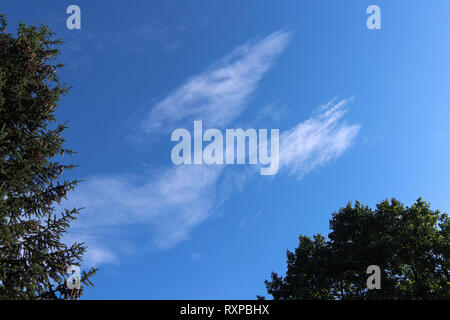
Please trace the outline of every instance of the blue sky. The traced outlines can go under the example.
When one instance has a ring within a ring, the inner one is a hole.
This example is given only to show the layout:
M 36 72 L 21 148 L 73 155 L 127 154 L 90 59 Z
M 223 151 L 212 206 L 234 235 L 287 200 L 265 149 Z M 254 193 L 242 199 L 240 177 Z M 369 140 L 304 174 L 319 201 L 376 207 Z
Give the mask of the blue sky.
M 330 214 L 349 201 L 359 200 L 372 206 L 386 198 L 395 197 L 410 206 L 420 195 L 436 209 L 448 211 L 450 207 L 450 79 L 449 2 L 445 0 L 425 1 L 365 1 L 361 0 L 323 1 L 196 1 L 38 1 L 3 1 L 0 10 L 7 15 L 10 31 L 22 20 L 27 23 L 46 22 L 66 42 L 60 59 L 68 65 L 61 72 L 61 78 L 72 86 L 71 93 L 62 100 L 57 116 L 62 121 L 68 119 L 67 144 L 78 152 L 71 160 L 81 166 L 69 176 L 85 180 L 67 201 L 66 206 L 86 206 L 67 240 L 86 241 L 90 248 L 84 266 L 96 265 L 101 269 L 95 279 L 96 287 L 87 289 L 84 299 L 251 299 L 265 294 L 264 280 L 269 278 L 271 271 L 285 272 L 286 250 L 296 248 L 299 234 L 328 233 Z M 203 121 L 205 126 L 220 128 L 280 128 L 280 170 L 276 176 L 261 176 L 250 166 L 176 166 L 171 163 L 170 131 L 181 126 L 192 131 L 193 119 Z M 81 6 L 82 30 L 67 30 L 65 9 L 71 4 Z M 381 7 L 382 30 L 368 30 L 366 8 L 373 3 Z

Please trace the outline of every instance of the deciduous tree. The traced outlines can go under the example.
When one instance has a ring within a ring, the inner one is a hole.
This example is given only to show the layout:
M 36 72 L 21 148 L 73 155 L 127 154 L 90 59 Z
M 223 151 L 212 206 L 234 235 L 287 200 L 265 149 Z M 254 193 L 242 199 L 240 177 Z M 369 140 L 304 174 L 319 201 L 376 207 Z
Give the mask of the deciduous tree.
M 447 215 L 431 209 L 429 204 L 420 199 L 411 207 L 406 207 L 396 199 L 381 201 L 374 210 L 358 202 L 354 206 L 350 203 L 333 214 L 330 224 L 331 231 L 327 239 L 318 234 L 312 238 L 301 235 L 299 245 L 294 252 L 287 251 L 287 271 L 285 277 L 272 273 L 271 280 L 265 282 L 268 292 L 277 300 L 318 299 L 450 299 L 450 293 L 450 244 L 449 239 L 450 221 Z M 371 265 L 378 265 L 382 273 L 380 290 L 367 288 L 367 268 Z

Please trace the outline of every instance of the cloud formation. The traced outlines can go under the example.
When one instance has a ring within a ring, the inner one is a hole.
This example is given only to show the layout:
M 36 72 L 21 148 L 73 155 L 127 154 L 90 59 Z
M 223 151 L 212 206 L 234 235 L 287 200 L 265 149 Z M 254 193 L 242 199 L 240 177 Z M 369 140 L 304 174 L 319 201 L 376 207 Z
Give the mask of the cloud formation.
M 166 167 L 151 175 L 139 178 L 131 175 L 97 176 L 91 177 L 74 192 L 65 206 L 82 206 L 86 208 L 78 221 L 74 225 L 73 231 L 88 244 L 90 253 L 87 257 L 89 262 L 97 264 L 118 261 L 113 252 L 104 245 L 111 242 L 110 235 L 117 235 L 119 226 L 123 230 L 129 227 L 138 225 L 147 228 L 147 233 L 153 240 L 153 244 L 162 249 L 170 248 L 187 239 L 191 231 L 214 213 L 226 200 L 230 194 L 230 190 L 244 189 L 247 181 L 257 174 L 257 170 L 239 170 L 235 167 L 226 170 L 226 166 L 214 166 L 185 165 Z M 360 125 L 349 125 L 343 120 L 349 100 L 343 100 L 337 103 L 331 102 L 319 109 L 318 113 L 282 134 L 280 140 L 280 174 L 295 175 L 300 178 L 309 171 L 338 157 L 351 146 L 360 129 Z M 121 249 L 114 245 L 116 253 Z
M 69 240 L 85 241 L 89 247 L 86 263 L 95 265 L 118 261 L 117 256 L 135 250 L 124 240 L 132 233 L 144 231 L 152 240 L 153 245 L 159 248 L 170 248 L 187 239 L 191 231 L 211 216 L 226 200 L 230 194 L 230 190 L 243 189 L 254 174 L 252 170 L 233 168 L 228 169 L 224 166 L 204 166 L 194 165 L 178 166 L 171 165 L 161 167 L 149 174 L 138 176 L 123 174 L 104 176 L 95 175 L 87 178 L 70 196 L 63 207 L 86 207 L 72 228 Z M 232 53 L 211 66 L 204 72 L 189 79 L 180 87 L 155 105 L 141 123 L 141 134 L 151 133 L 155 134 L 167 132 L 195 119 L 201 119 L 207 127 L 222 127 L 235 121 L 247 106 L 252 93 L 257 89 L 258 82 L 273 64 L 276 58 L 286 47 L 291 36 L 290 31 L 278 31 L 257 41 L 253 41 L 235 49 Z M 332 102 L 321 108 L 314 116 L 282 134 L 280 138 L 280 174 L 286 173 L 301 177 L 312 169 L 338 157 L 349 148 L 359 130 L 360 125 L 347 125 L 343 120 L 348 99 L 336 103 Z
M 246 107 L 249 98 L 256 88 L 259 81 L 270 68 L 277 57 L 286 48 L 292 33 L 288 31 L 278 31 L 258 41 L 251 41 L 235 49 L 230 54 L 211 66 L 204 72 L 189 79 L 166 98 L 159 102 L 154 107 L 142 122 L 141 127 L 144 132 L 151 133 L 165 133 L 171 131 L 187 121 L 192 121 L 201 118 L 206 126 L 213 127 L 223 127 L 235 119 Z
M 300 123 L 289 131 L 283 133 L 280 138 L 280 167 L 289 171 L 290 174 L 296 175 L 300 178 L 305 174 L 316 167 L 324 164 L 340 156 L 343 152 L 349 148 L 357 135 L 361 126 L 359 125 L 349 125 L 341 120 L 347 111 L 346 106 L 350 100 L 345 99 L 337 103 L 330 102 L 326 105 L 321 107 L 318 114 L 305 121 Z
M 215 187 L 220 176 L 222 168 L 216 167 L 190 166 L 177 166 L 164 169 L 155 174 L 145 177 L 145 183 L 139 183 L 137 177 L 128 175 L 114 176 L 93 176 L 79 186 L 65 203 L 63 207 L 84 207 L 83 212 L 73 226 L 74 231 L 85 241 L 93 243 L 98 237 L 95 230 L 101 230 L 106 231 L 117 227 L 126 228 L 137 224 L 149 226 L 154 239 L 154 244 L 161 248 L 169 248 L 187 238 L 190 230 L 205 220 L 215 205 L 216 192 Z
M 216 207 L 223 203 L 228 194 L 222 185 L 230 183 L 230 179 L 225 178 L 219 191 L 217 189 L 224 167 L 196 166 L 162 167 L 151 175 L 139 177 L 124 174 L 111 176 L 91 176 L 75 190 L 64 204 L 65 207 L 86 207 L 73 227 L 71 237 L 87 243 L 91 254 L 87 256 L 88 263 L 98 264 L 117 260 L 111 250 L 104 246 L 112 241 L 111 234 L 117 234 L 119 227 L 123 229 L 130 225 L 142 225 L 149 228 L 155 245 L 160 248 L 169 248 L 188 238 L 190 230 L 204 221 Z M 270 68 L 276 58 L 286 47 L 292 33 L 281 29 L 262 39 L 251 41 L 235 49 L 228 55 L 207 68 L 205 72 L 192 77 L 167 97 L 155 105 L 141 123 L 141 133 L 161 134 L 195 118 L 200 118 L 209 126 L 221 127 L 233 121 L 247 106 L 248 100 L 257 87 L 258 82 Z M 222 192 L 221 202 L 217 199 L 216 192 Z M 116 252 L 120 249 L 115 245 Z

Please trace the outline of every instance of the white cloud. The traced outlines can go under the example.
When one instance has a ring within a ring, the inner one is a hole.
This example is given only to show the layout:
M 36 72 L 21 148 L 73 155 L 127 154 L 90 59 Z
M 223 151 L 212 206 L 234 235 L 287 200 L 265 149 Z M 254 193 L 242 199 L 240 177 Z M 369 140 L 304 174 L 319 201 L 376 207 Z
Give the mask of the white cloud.
M 87 259 L 93 263 L 110 262 L 116 260 L 115 255 L 103 245 L 116 239 L 110 236 L 130 225 L 139 225 L 149 229 L 155 244 L 161 248 L 169 248 L 188 238 L 190 230 L 204 221 L 218 205 L 222 204 L 229 193 L 223 186 L 231 183 L 227 178 L 216 191 L 224 167 L 193 166 L 165 167 L 149 176 L 139 177 L 129 175 L 97 176 L 90 177 L 75 190 L 64 204 L 64 207 L 86 207 L 72 228 L 71 237 L 80 242 L 85 241 L 89 247 Z M 288 43 L 291 35 L 290 31 L 278 31 L 260 40 L 249 42 L 237 48 L 230 54 L 211 66 L 204 72 L 189 79 L 170 95 L 155 105 L 141 124 L 142 133 L 159 133 L 167 131 L 185 122 L 198 117 L 208 126 L 222 126 L 231 122 L 245 109 L 247 101 L 256 88 L 258 82 L 271 67 L 275 58 L 284 50 Z M 216 197 L 217 192 L 221 194 L 220 200 Z
M 117 261 L 120 255 L 139 250 L 124 243 L 131 232 L 144 232 L 152 238 L 153 244 L 160 248 L 169 248 L 187 239 L 192 229 L 199 225 L 221 206 L 228 197 L 231 190 L 242 189 L 258 171 L 247 167 L 241 171 L 224 170 L 225 166 L 169 166 L 141 176 L 128 175 L 98 176 L 88 177 L 70 196 L 63 206 L 67 208 L 74 207 L 86 207 L 71 229 L 71 238 L 79 242 L 86 241 L 88 246 L 87 261 L 94 265 Z M 160 133 L 168 131 L 194 119 L 201 119 L 207 127 L 222 127 L 234 121 L 246 107 L 250 96 L 256 90 L 258 82 L 271 67 L 276 57 L 285 49 L 291 35 L 289 31 L 278 31 L 260 40 L 250 42 L 238 48 L 202 73 L 191 78 L 167 97 L 155 105 L 142 122 L 141 133 Z M 358 132 L 359 125 L 346 125 L 342 120 L 347 99 L 336 104 L 331 103 L 322 108 L 317 115 L 301 123 L 281 136 L 280 153 L 280 168 L 300 177 L 312 169 L 341 155 L 351 144 Z M 246 221 L 242 223 L 247 226 L 250 222 Z
M 87 269 L 93 267 L 97 267 L 102 264 L 109 263 L 116 263 L 118 260 L 117 253 L 107 246 L 109 245 L 102 244 L 101 237 L 104 236 L 94 232 L 95 228 L 88 230 L 80 231 L 77 227 L 73 228 L 78 224 L 74 223 L 71 227 L 70 231 L 71 232 L 64 237 L 64 242 L 69 246 L 76 242 L 79 243 L 83 242 L 88 248 L 87 252 L 84 254 L 83 259 L 82 267 L 86 266 Z
M 64 207 L 85 207 L 78 221 L 74 225 L 74 231 L 78 236 L 77 241 L 86 241 L 89 247 L 87 260 L 96 263 L 117 261 L 115 255 L 103 245 L 106 241 L 111 243 L 111 235 L 118 234 L 118 228 L 123 230 L 132 225 L 143 226 L 155 245 L 160 248 L 170 248 L 188 238 L 191 230 L 206 220 L 230 195 L 231 190 L 242 190 L 247 182 L 259 173 L 249 167 L 238 171 L 232 170 L 224 171 L 225 166 L 206 166 L 188 165 L 186 166 L 173 166 L 162 169 L 148 176 L 140 177 L 125 175 L 91 177 L 74 191 Z M 348 100 L 343 100 L 337 103 L 330 103 L 320 109 L 318 113 L 309 119 L 304 121 L 281 135 L 280 150 L 280 168 L 288 173 L 301 177 L 309 171 L 338 157 L 349 148 L 360 129 L 360 125 L 348 125 L 343 120 Z M 247 226 L 250 222 L 245 216 L 240 226 Z
M 77 188 L 63 205 L 67 207 L 85 207 L 79 218 L 73 226 L 74 234 L 78 236 L 77 241 L 85 241 L 96 246 L 102 239 L 86 236 L 100 230 L 104 232 L 120 227 L 122 229 L 132 225 L 139 225 L 148 227 L 149 234 L 157 246 L 163 248 L 169 248 L 186 239 L 191 229 L 201 223 L 208 217 L 215 205 L 216 196 L 215 187 L 220 176 L 223 168 L 219 167 L 187 166 L 180 166 L 167 168 L 145 178 L 145 183 L 139 183 L 137 177 L 127 175 L 108 177 L 92 176 Z
M 111 250 L 104 247 L 100 247 L 93 245 L 89 245 L 89 249 L 86 253 L 84 257 L 84 262 L 87 266 L 92 267 L 97 267 L 102 264 L 116 262 L 118 258 L 117 257 Z
M 271 67 L 275 58 L 284 50 L 290 39 L 291 33 L 287 31 L 278 31 L 258 41 L 249 42 L 237 48 L 230 54 L 211 66 L 204 72 L 189 79 L 166 98 L 156 104 L 141 124 L 142 131 L 154 133 L 169 132 L 178 127 L 184 122 L 201 119 L 206 126 L 213 127 L 222 127 L 228 124 L 238 116 L 245 108 L 249 98 L 256 88 L 258 82 Z
M 312 169 L 340 156 L 344 151 L 348 149 L 359 131 L 361 125 L 349 125 L 342 121 L 343 116 L 347 111 L 345 107 L 349 100 L 348 99 L 335 103 L 331 102 L 320 108 L 319 113 L 311 118 L 300 123 L 292 129 L 282 134 L 280 138 L 280 167 L 287 170 L 292 174 L 296 175 L 300 178 Z

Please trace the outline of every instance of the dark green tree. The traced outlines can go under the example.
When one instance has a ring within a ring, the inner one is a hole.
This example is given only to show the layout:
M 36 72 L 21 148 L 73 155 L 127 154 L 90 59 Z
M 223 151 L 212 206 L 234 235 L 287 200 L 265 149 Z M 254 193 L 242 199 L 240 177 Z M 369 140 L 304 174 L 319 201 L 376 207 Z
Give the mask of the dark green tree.
M 67 231 L 70 222 L 76 219 L 79 209 L 67 210 L 58 213 L 56 208 L 79 181 L 61 181 L 63 172 L 74 168 L 74 164 L 61 164 L 63 155 L 70 155 L 72 151 L 63 147 L 65 141 L 62 137 L 62 133 L 66 128 L 65 124 L 56 123 L 55 111 L 61 96 L 68 91 L 66 85 L 61 83 L 57 75 L 57 70 L 63 66 L 55 62 L 62 41 L 54 39 L 54 35 L 45 24 L 38 27 L 19 24 L 16 36 L 6 32 L 6 23 L 4 15 L 0 15 L 0 299 L 68 299 L 80 297 L 83 288 L 69 290 L 65 283 L 67 266 L 79 264 L 86 249 L 83 243 L 75 243 L 68 247 L 61 239 Z M 90 279 L 96 270 L 92 269 L 88 272 L 83 272 L 81 278 L 82 285 L 92 285 Z
M 374 210 L 358 202 L 354 206 L 350 203 L 333 214 L 330 224 L 330 233 L 327 240 L 319 234 L 312 238 L 301 235 L 298 248 L 293 252 L 287 251 L 287 271 L 285 277 L 272 273 L 270 281 L 265 281 L 268 293 L 276 300 L 319 299 L 341 300 L 346 299 L 362 300 L 375 299 L 403 300 L 408 299 L 450 299 L 450 244 L 449 239 L 450 221 L 447 215 L 430 209 L 430 205 L 419 198 L 412 207 L 406 207 L 396 199 L 381 201 Z M 370 275 L 365 272 L 370 265 L 378 265 L 381 270 L 381 289 L 367 289 L 367 280 Z

